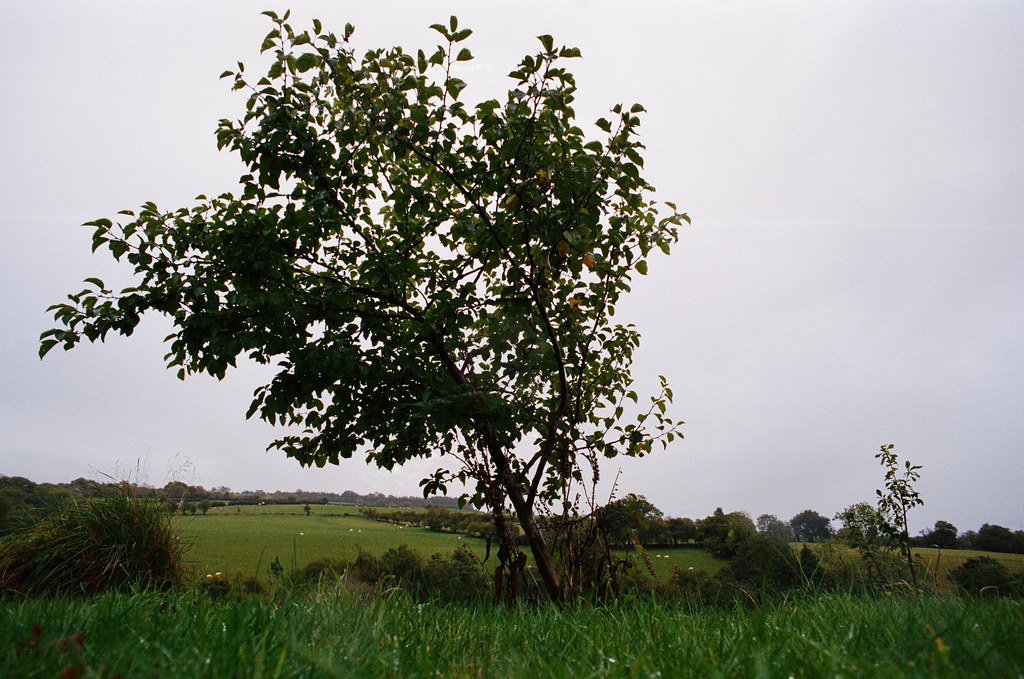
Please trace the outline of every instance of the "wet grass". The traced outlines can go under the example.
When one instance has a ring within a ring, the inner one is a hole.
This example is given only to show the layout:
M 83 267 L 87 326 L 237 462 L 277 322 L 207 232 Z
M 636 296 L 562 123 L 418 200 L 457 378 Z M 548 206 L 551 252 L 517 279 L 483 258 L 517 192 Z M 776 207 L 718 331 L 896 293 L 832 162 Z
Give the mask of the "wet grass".
M 975 600 L 924 595 L 873 599 L 842 595 L 794 601 L 751 611 L 700 611 L 686 605 L 644 600 L 604 607 L 538 605 L 509 609 L 484 603 L 469 605 L 415 604 L 400 594 L 362 599 L 331 594 L 218 602 L 191 594 L 112 594 L 89 599 L 0 600 L 0 676 L 53 677 L 71 668 L 77 677 L 145 676 L 262 677 L 777 677 L 860 676 L 919 677 L 1018 676 L 1024 669 L 1024 603 L 1010 599 Z

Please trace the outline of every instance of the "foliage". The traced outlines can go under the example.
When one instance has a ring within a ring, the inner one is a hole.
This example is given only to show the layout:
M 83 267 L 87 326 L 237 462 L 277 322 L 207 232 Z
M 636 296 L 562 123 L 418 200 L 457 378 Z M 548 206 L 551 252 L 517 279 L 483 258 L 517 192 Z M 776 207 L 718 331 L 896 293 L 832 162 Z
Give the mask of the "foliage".
M 781 541 L 788 542 L 793 540 L 793 534 L 788 523 L 781 520 L 775 515 L 763 514 L 758 516 L 755 523 L 758 534 Z
M 696 524 L 692 519 L 684 517 L 671 517 L 666 520 L 667 529 L 673 545 L 683 545 L 689 543 L 697 538 L 698 534 Z
M 797 514 L 790 520 L 789 525 L 797 542 L 823 542 L 831 537 L 833 533 L 829 519 L 814 511 L 808 509 Z
M 313 588 L 324 583 L 336 583 L 348 570 L 350 565 L 346 560 L 329 557 L 320 557 L 295 570 L 288 578 L 288 584 L 292 587 L 302 589 Z
M 460 546 L 448 554 L 434 553 L 428 558 L 405 544 L 400 544 L 377 556 L 361 549 L 351 565 L 342 561 L 324 560 L 313 562 L 300 571 L 301 577 L 292 581 L 314 585 L 322 579 L 329 582 L 335 581 L 343 575 L 349 583 L 357 582 L 389 589 L 401 589 L 418 600 L 466 601 L 484 596 L 487 592 L 487 579 L 478 559 L 468 547 Z
M 743 512 L 732 512 L 726 515 L 721 508 L 717 508 L 713 515 L 697 521 L 698 538 L 703 546 L 714 556 L 720 558 L 730 558 L 736 555 L 743 544 L 756 534 L 755 525 L 748 515 Z
M 600 516 L 609 535 L 616 545 L 623 546 L 628 545 L 630 533 L 634 533 L 643 545 L 664 544 L 670 541 L 666 537 L 667 527 L 663 519 L 663 512 L 647 500 L 645 496 L 629 493 L 624 497 L 601 508 Z
M 664 414 L 673 394 L 664 382 L 645 408 L 632 388 L 629 367 L 640 336 L 634 327 L 613 322 L 612 316 L 633 275 L 647 273 L 649 253 L 669 250 L 685 217 L 670 204 L 664 217 L 650 198 L 652 188 L 641 176 L 643 146 L 635 138 L 642 106 L 616 106 L 595 124 L 603 138 L 591 140 L 574 121 L 575 80 L 562 64 L 581 53 L 540 35 L 542 50 L 519 63 L 507 98 L 468 106 L 459 98 L 467 83 L 452 75 L 452 64 L 473 59 L 456 19 L 432 26 L 444 39 L 433 53 L 373 49 L 360 61 L 349 44 L 351 25 L 340 39 L 315 22 L 312 31 L 295 32 L 284 17 L 267 12 L 275 26 L 262 45 L 274 58 L 265 77 L 249 78 L 242 67 L 222 74 L 250 95 L 241 121 L 221 120 L 217 145 L 237 153 L 247 167 L 238 196 L 226 194 L 168 213 L 148 203 L 119 222 L 95 219 L 93 245 L 134 267 L 134 285 L 117 293 L 91 277 L 85 289 L 51 308 L 60 327 L 42 333 L 40 353 L 134 331 L 144 313 L 157 312 L 174 321 L 167 362 L 181 377 L 202 372 L 221 378 L 243 357 L 281 368 L 271 383 L 257 390 L 248 414 L 298 428 L 272 445 L 303 464 L 322 466 L 359 453 L 386 470 L 419 456 L 449 455 L 458 463 L 455 471 L 441 469 L 423 481 L 425 494 L 445 492 L 452 481 L 471 484 L 466 500 L 492 511 L 509 580 L 524 576 L 505 512 L 510 505 L 527 537 L 549 595 L 560 598 L 561 582 L 535 518 L 544 507 L 569 512 L 572 484 L 597 480 L 601 457 L 642 456 L 674 438 L 676 424 Z
M 37 484 L 23 477 L 9 477 L 0 475 L 0 537 L 19 528 L 24 528 L 41 519 L 70 502 L 73 496 L 68 488 L 51 484 Z
M 487 591 L 488 581 L 479 561 L 470 548 L 463 545 L 454 550 L 447 556 L 437 553 L 432 554 L 424 565 L 422 578 L 426 588 L 428 596 L 437 598 L 443 601 L 465 601 L 482 598 L 483 593 Z
M 800 577 L 800 567 L 797 556 L 787 541 L 760 535 L 750 535 L 736 547 L 736 552 L 726 567 L 718 573 L 718 577 L 726 581 L 745 587 L 748 592 L 755 592 L 761 595 L 786 591 L 803 584 Z
M 1013 532 L 1003 526 L 984 524 L 979 530 L 974 539 L 973 548 L 985 551 L 1024 554 L 1024 531 Z
M 919 473 L 920 465 L 912 465 L 908 459 L 901 470 L 893 444 L 882 445 L 879 452 L 875 455 L 885 470 L 885 488 L 876 490 L 879 514 L 884 520 L 881 527 L 897 550 L 904 556 L 910 577 L 911 584 L 916 587 L 918 583 L 912 554 L 907 515 L 912 508 L 924 504 L 913 484 L 921 478 Z
M 885 517 L 877 508 L 866 502 L 850 505 L 834 517 L 842 523 L 836 537 L 844 544 L 858 551 L 866 570 L 866 579 L 871 583 L 890 586 L 896 581 L 902 579 L 904 574 L 898 562 L 894 564 L 889 551 L 893 544 Z
M 1007 594 L 1024 593 L 1024 573 L 1019 573 L 1015 576 L 1011 576 L 1007 568 L 993 558 L 985 556 L 980 556 L 968 559 L 950 573 L 950 578 L 961 588 L 965 591 L 972 594 Z
M 959 533 L 956 526 L 948 522 L 940 520 L 935 523 L 932 531 L 922 531 L 921 536 L 914 540 L 915 544 L 922 546 L 932 546 L 953 549 L 957 547 L 958 537 Z
M 153 588 L 165 590 L 182 586 L 188 577 L 182 558 L 183 547 L 160 505 L 135 497 L 126 483 L 118 490 L 96 498 L 77 501 L 30 527 L 12 534 L 0 544 L 0 592 L 15 592 L 27 595 L 53 594 L 72 595 L 89 595 L 110 590 Z

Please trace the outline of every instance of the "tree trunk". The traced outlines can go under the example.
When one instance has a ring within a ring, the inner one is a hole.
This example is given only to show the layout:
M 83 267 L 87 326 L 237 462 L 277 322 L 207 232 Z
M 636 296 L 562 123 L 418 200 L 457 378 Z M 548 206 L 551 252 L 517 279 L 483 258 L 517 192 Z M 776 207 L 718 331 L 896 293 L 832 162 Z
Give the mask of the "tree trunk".
M 518 488 L 506 488 L 521 525 L 524 531 L 542 579 L 550 597 L 554 601 L 560 601 L 562 597 L 561 580 L 556 570 L 552 556 L 537 522 L 532 509 L 526 502 Z

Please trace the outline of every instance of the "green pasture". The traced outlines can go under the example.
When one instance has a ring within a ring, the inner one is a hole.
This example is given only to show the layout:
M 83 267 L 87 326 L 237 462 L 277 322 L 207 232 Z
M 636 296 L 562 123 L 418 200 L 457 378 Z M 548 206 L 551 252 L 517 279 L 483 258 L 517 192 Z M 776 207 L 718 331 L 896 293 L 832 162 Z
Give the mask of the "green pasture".
M 485 540 L 374 521 L 361 515 L 355 507 L 332 505 L 311 505 L 311 516 L 306 516 L 302 505 L 229 507 L 215 509 L 206 515 L 175 517 L 175 524 L 188 547 L 185 560 L 201 574 L 215 573 L 253 575 L 262 579 L 267 576 L 270 563 L 277 557 L 287 572 L 320 557 L 354 559 L 360 549 L 377 554 L 403 543 L 427 555 L 437 552 L 448 553 L 465 542 L 483 559 L 486 547 Z
M 267 505 L 216 508 L 205 515 L 175 516 L 175 525 L 187 545 L 186 560 L 200 575 L 220 572 L 230 576 L 240 573 L 244 576 L 254 575 L 262 580 L 268 577 L 270 564 L 276 557 L 288 572 L 322 556 L 353 560 L 361 549 L 378 555 L 403 543 L 427 556 L 436 552 L 448 553 L 462 545 L 468 545 L 481 560 L 487 555 L 485 539 L 435 531 L 413 526 L 402 526 L 371 520 L 360 514 L 357 507 L 344 505 L 311 505 L 311 515 L 306 517 L 303 505 Z M 666 582 L 675 566 L 701 568 L 713 573 L 724 564 L 697 548 L 651 548 L 647 553 L 658 579 Z M 645 573 L 646 567 L 634 551 L 628 551 L 626 556 Z
M 948 574 L 969 559 L 982 556 L 991 558 L 1005 566 L 1010 573 L 1024 572 L 1024 555 L 961 549 L 916 548 L 912 549 L 918 569 L 918 578 L 921 583 L 933 585 L 941 592 L 948 592 L 955 588 Z M 843 560 L 851 564 L 858 564 L 860 560 L 859 553 L 854 548 L 841 547 Z M 833 546 L 817 543 L 807 543 L 811 549 L 820 552 Z M 794 548 L 798 550 L 802 547 L 802 543 L 794 543 Z
M 200 575 L 219 572 L 232 576 L 238 574 L 266 579 L 269 574 L 269 565 L 277 557 L 287 573 L 323 556 L 353 560 L 361 549 L 378 555 L 403 543 L 427 556 L 436 552 L 448 553 L 462 545 L 468 545 L 482 561 L 487 553 L 484 539 L 444 532 L 436 532 L 415 526 L 403 526 L 372 520 L 362 515 L 357 507 L 348 505 L 310 505 L 311 515 L 306 517 L 303 504 L 225 507 L 212 510 L 206 515 L 175 517 L 175 525 L 189 547 L 185 558 Z M 1002 554 L 963 550 L 916 548 L 914 552 L 923 567 L 921 577 L 931 583 L 937 583 L 941 592 L 950 589 L 949 572 L 971 557 L 988 556 L 1002 563 L 1011 572 L 1024 571 L 1024 555 Z M 712 557 L 704 550 L 692 547 L 648 548 L 647 555 L 659 580 L 667 582 L 676 566 L 682 569 L 700 568 L 714 574 L 725 562 Z M 646 565 L 632 549 L 624 553 L 641 572 L 647 572 Z M 844 558 L 855 564 L 859 559 L 856 550 L 843 548 Z
M 970 558 L 985 556 L 998 561 L 1012 573 L 1024 571 L 1024 555 L 989 552 L 970 550 L 925 548 L 914 548 L 913 552 L 918 559 L 918 563 L 925 565 L 927 572 L 928 582 L 937 585 L 941 591 L 947 591 L 953 586 L 948 574 L 957 568 Z

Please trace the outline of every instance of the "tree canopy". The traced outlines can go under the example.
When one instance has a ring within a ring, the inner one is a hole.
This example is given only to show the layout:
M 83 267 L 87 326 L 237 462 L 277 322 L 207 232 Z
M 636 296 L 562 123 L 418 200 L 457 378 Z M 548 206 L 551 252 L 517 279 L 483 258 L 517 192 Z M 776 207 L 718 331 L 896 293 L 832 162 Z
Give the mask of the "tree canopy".
M 266 12 L 274 25 L 261 47 L 274 58 L 266 74 L 250 78 L 242 65 L 222 75 L 248 96 L 241 120 L 220 120 L 217 145 L 236 153 L 247 166 L 238 193 L 198 198 L 195 205 L 165 212 L 153 204 L 94 222 L 93 251 L 102 248 L 134 268 L 134 286 L 116 292 L 94 277 L 66 302 L 51 307 L 59 326 L 42 334 L 40 352 L 103 339 L 112 331 L 129 336 L 147 311 L 173 319 L 166 364 L 183 378 L 196 372 L 221 377 L 243 357 L 279 368 L 272 381 L 257 390 L 247 415 L 292 428 L 272 445 L 302 464 L 323 466 L 357 454 L 388 470 L 415 457 L 444 455 L 456 461 L 423 480 L 424 494 L 443 492 L 456 480 L 470 486 L 463 499 L 493 511 L 507 583 L 525 574 L 505 510 L 515 512 L 551 597 L 563 597 L 566 588 L 535 519 L 538 511 L 574 511 L 574 483 L 597 482 L 601 457 L 642 456 L 675 437 L 677 424 L 665 414 L 673 393 L 664 382 L 647 403 L 632 388 L 629 367 L 640 338 L 637 329 L 611 319 L 633 276 L 646 274 L 651 251 L 668 252 L 686 215 L 652 200 L 636 135 L 643 107 L 615 105 L 590 137 L 574 121 L 575 80 L 564 64 L 581 53 L 540 35 L 541 49 L 514 68 L 507 98 L 468 105 L 460 99 L 467 84 L 453 74 L 453 65 L 473 59 L 456 18 L 431 27 L 443 38 L 435 50 L 374 49 L 358 59 L 349 43 L 354 29 L 348 24 L 340 38 L 313 21 L 312 30 L 295 32 L 284 16 Z
M 795 540 L 799 542 L 821 542 L 831 537 L 833 533 L 830 520 L 816 512 L 812 510 L 804 510 L 792 518 L 789 523 Z

